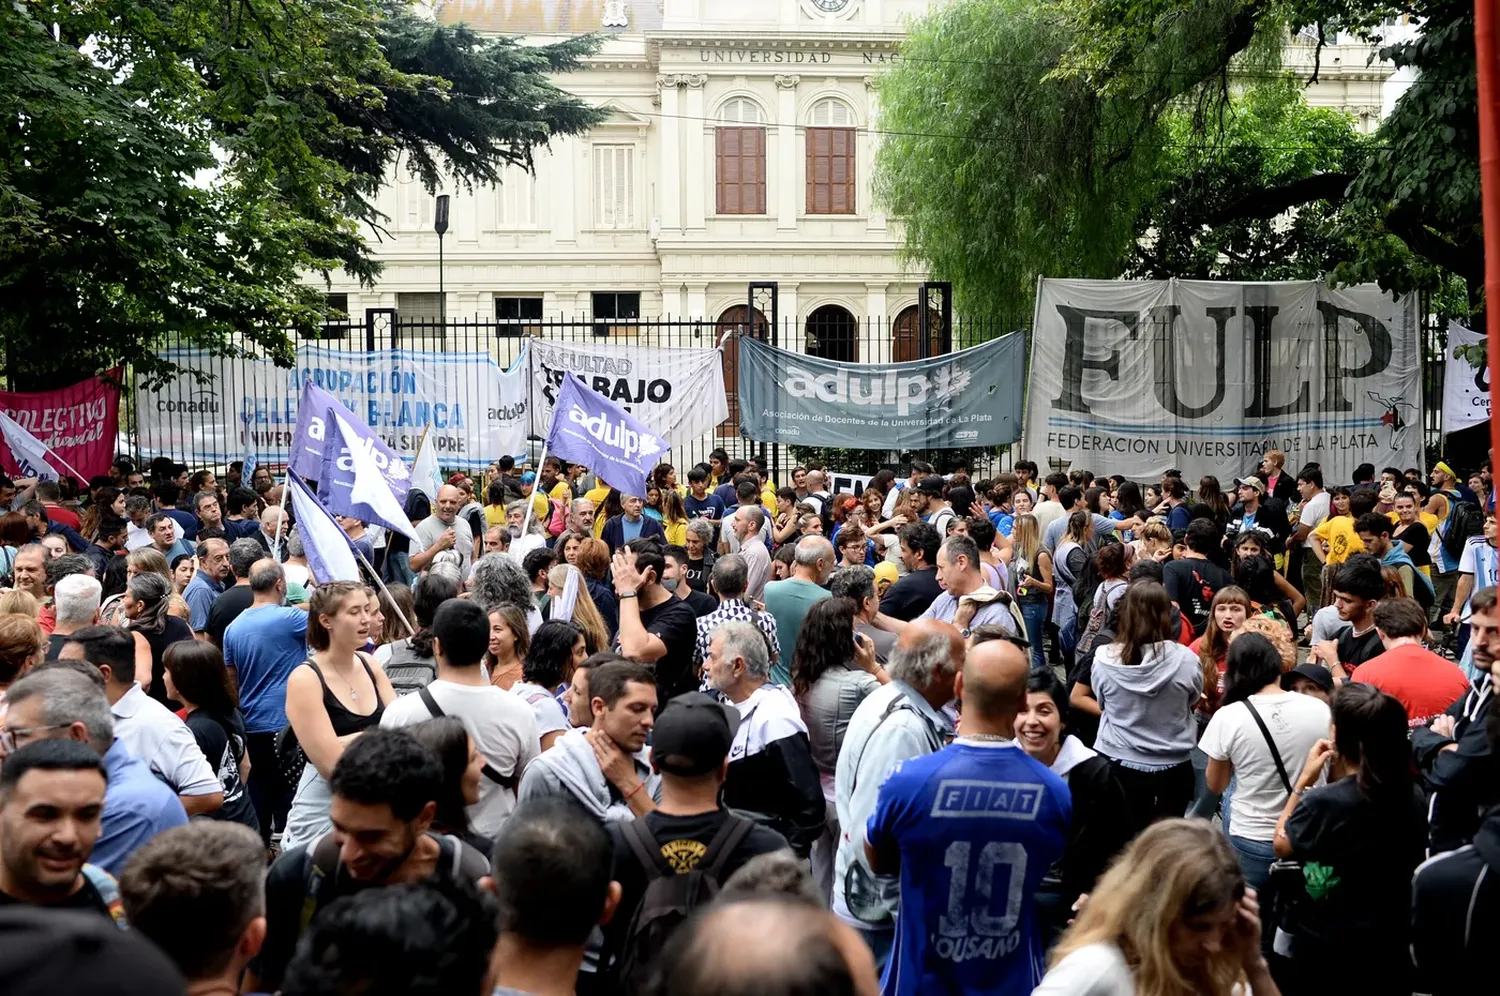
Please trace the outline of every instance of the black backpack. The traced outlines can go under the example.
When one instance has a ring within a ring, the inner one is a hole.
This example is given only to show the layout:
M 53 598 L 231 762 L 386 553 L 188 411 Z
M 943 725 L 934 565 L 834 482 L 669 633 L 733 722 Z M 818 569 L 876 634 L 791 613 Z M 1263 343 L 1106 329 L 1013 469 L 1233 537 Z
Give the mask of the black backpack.
M 1449 497 L 1453 507 L 1448 520 L 1448 527 L 1441 540 L 1442 547 L 1452 561 L 1456 561 L 1461 557 L 1465 544 L 1469 538 L 1482 534 L 1485 516 L 1481 509 L 1474 503 Z
M 662 855 L 660 846 L 642 818 L 622 825 L 622 836 L 647 875 L 647 886 L 627 929 L 620 955 L 619 978 L 625 992 L 634 992 L 645 981 L 649 967 L 681 924 L 697 909 L 706 905 L 720 892 L 724 870 L 727 860 L 755 825 L 750 821 L 730 814 L 694 868 L 685 872 L 676 872 Z

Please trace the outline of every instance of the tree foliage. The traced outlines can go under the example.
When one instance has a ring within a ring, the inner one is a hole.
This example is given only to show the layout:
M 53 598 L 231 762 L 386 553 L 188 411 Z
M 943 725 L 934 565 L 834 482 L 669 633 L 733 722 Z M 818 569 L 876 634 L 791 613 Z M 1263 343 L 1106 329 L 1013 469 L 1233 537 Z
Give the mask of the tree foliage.
M 1378 0 L 1296 0 L 1288 5 L 1232 0 L 959 0 L 936 9 L 913 28 L 900 64 L 881 81 L 884 140 L 878 159 L 877 191 L 906 221 L 907 251 L 940 278 L 953 280 L 961 305 L 970 312 L 1009 311 L 1031 299 L 1037 276 L 1189 276 L 1272 279 L 1326 275 L 1344 282 L 1373 280 L 1398 291 L 1480 287 L 1482 271 L 1471 6 L 1457 0 L 1429 0 L 1398 6 Z M 1384 56 L 1416 70 L 1416 81 L 1373 137 L 1359 136 L 1344 115 L 1308 108 L 1278 64 L 1283 46 L 1296 29 L 1355 32 L 1378 40 L 1382 24 L 1401 13 L 1425 19 L 1421 37 L 1383 49 Z
M 602 118 L 598 110 L 554 87 L 548 76 L 574 69 L 598 42 L 588 37 L 537 47 L 434 24 L 400 0 L 88 0 L 0 3 L 0 246 L 0 333 L 8 345 L 11 382 L 46 383 L 122 361 L 158 376 L 167 370 L 154 351 L 162 333 L 219 350 L 238 332 L 276 356 L 290 358 L 294 335 L 312 333 L 325 319 L 324 295 L 307 277 L 342 270 L 368 284 L 380 271 L 366 238 L 383 234 L 374 196 L 396 169 L 406 169 L 432 191 L 445 181 L 468 185 L 497 183 L 507 164 L 531 165 L 534 150 L 555 135 L 582 132 Z

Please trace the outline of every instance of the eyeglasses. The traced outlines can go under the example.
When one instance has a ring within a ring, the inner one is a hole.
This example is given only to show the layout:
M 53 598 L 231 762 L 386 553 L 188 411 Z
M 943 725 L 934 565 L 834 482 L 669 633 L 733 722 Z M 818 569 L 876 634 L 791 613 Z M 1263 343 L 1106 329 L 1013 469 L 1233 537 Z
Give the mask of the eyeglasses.
M 7 728 L 0 729 L 0 747 L 8 754 L 13 752 L 42 732 L 57 729 L 66 728 L 72 724 L 52 724 L 30 728 L 19 728 L 15 729 Z

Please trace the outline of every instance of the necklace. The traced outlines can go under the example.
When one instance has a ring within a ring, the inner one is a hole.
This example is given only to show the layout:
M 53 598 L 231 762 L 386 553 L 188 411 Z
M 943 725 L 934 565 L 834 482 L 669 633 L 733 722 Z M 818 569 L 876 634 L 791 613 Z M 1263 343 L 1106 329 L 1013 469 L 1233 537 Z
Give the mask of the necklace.
M 999 734 L 981 733 L 961 733 L 958 739 L 979 742 L 1011 742 L 1014 738 Z
M 349 690 L 351 703 L 357 703 L 358 699 L 357 690 L 353 684 L 351 678 L 348 677 L 340 670 L 329 664 L 328 670 L 332 671 L 339 676 L 342 681 L 344 681 Z

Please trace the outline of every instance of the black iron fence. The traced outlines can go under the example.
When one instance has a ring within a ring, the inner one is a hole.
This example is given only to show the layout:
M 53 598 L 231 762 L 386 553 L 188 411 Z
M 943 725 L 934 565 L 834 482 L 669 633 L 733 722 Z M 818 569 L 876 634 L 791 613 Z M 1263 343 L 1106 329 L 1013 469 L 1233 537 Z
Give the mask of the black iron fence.
M 896 320 L 856 319 L 845 312 L 814 314 L 803 321 L 769 319 L 758 307 L 753 314 L 746 307 L 714 320 L 666 319 L 488 319 L 408 320 L 393 310 L 369 309 L 363 322 L 325 325 L 318 333 L 295 343 L 336 353 L 381 352 L 399 349 L 456 354 L 486 353 L 503 371 L 520 359 L 528 341 L 571 342 L 605 345 L 718 350 L 731 417 L 711 432 L 691 440 L 677 440 L 667 457 L 679 470 L 707 460 L 713 449 L 724 449 L 730 458 L 760 458 L 779 481 L 798 460 L 816 455 L 840 471 L 863 474 L 916 457 L 947 467 L 960 458 L 988 467 L 1009 466 L 1009 455 L 990 451 L 806 451 L 744 438 L 739 431 L 737 387 L 738 337 L 751 335 L 787 350 L 847 362 L 900 362 L 960 350 L 1011 332 L 1028 330 L 1030 316 L 1012 319 L 957 319 L 948 327 L 936 312 L 924 328 L 909 312 Z M 192 452 L 214 455 L 208 462 L 222 465 L 239 457 L 243 445 L 224 432 L 226 407 L 245 406 L 241 414 L 262 463 L 283 466 L 290 450 L 293 422 L 277 405 L 247 405 L 243 398 L 265 393 L 252 384 L 240 359 L 262 355 L 247 342 L 231 342 L 223 355 L 201 356 L 197 367 L 206 377 L 193 393 L 194 402 L 166 411 L 158 401 L 146 416 L 155 428 L 143 438 L 137 391 L 129 390 L 124 414 L 125 446 L 137 458 L 164 455 L 182 461 Z M 483 398 L 476 395 L 430 400 L 475 413 Z M 167 334 L 160 345 L 163 355 L 191 345 Z M 318 377 L 311 363 L 305 369 L 277 371 L 284 378 Z M 425 412 L 412 411 L 412 432 L 419 432 Z M 452 465 L 472 466 L 473 453 Z M 485 462 L 501 454 L 483 454 Z
M 401 349 L 454 353 L 485 353 L 505 370 L 519 359 L 528 340 L 719 350 L 731 417 L 714 431 L 694 439 L 677 441 L 668 457 L 680 470 L 706 459 L 713 450 L 723 448 L 731 459 L 759 457 L 779 481 L 798 462 L 815 456 L 840 471 L 860 474 L 920 457 L 945 470 L 961 458 L 982 474 L 1008 468 L 1015 454 L 1012 449 L 912 451 L 836 450 L 783 446 L 744 438 L 738 429 L 737 336 L 752 335 L 787 350 L 846 362 L 901 362 L 960 350 L 1012 332 L 1029 333 L 1031 315 L 946 320 L 937 310 L 930 311 L 926 329 L 913 308 L 894 319 L 855 319 L 841 308 L 797 320 L 769 318 L 765 312 L 775 313 L 773 293 L 753 311 L 744 306 L 717 320 L 671 319 L 449 319 L 445 322 L 404 319 L 393 310 L 369 309 L 363 322 L 326 325 L 318 334 L 296 343 L 341 352 L 376 352 Z M 218 453 L 221 465 L 238 456 L 239 444 L 223 440 L 210 448 L 197 444 L 220 407 L 237 405 L 250 386 L 241 383 L 232 356 L 258 354 L 246 343 L 230 343 L 226 355 L 206 365 L 212 378 L 201 385 L 201 402 L 172 412 L 155 411 L 151 417 L 168 423 L 168 437 L 194 441 L 193 450 Z M 1467 467 L 1483 458 L 1483 439 L 1474 457 L 1464 435 L 1444 437 L 1441 404 L 1447 351 L 1446 319 L 1423 309 L 1422 333 L 1423 438 L 1429 463 L 1450 448 Z M 285 411 L 246 412 L 262 462 L 281 466 L 289 453 L 292 425 Z M 168 455 L 183 461 L 189 452 L 143 452 L 134 381 L 127 384 L 121 449 L 136 456 Z M 187 345 L 168 333 L 161 343 L 163 352 Z M 477 398 L 448 398 L 444 403 L 460 402 L 472 410 Z M 292 379 L 304 373 L 287 368 L 283 375 Z

